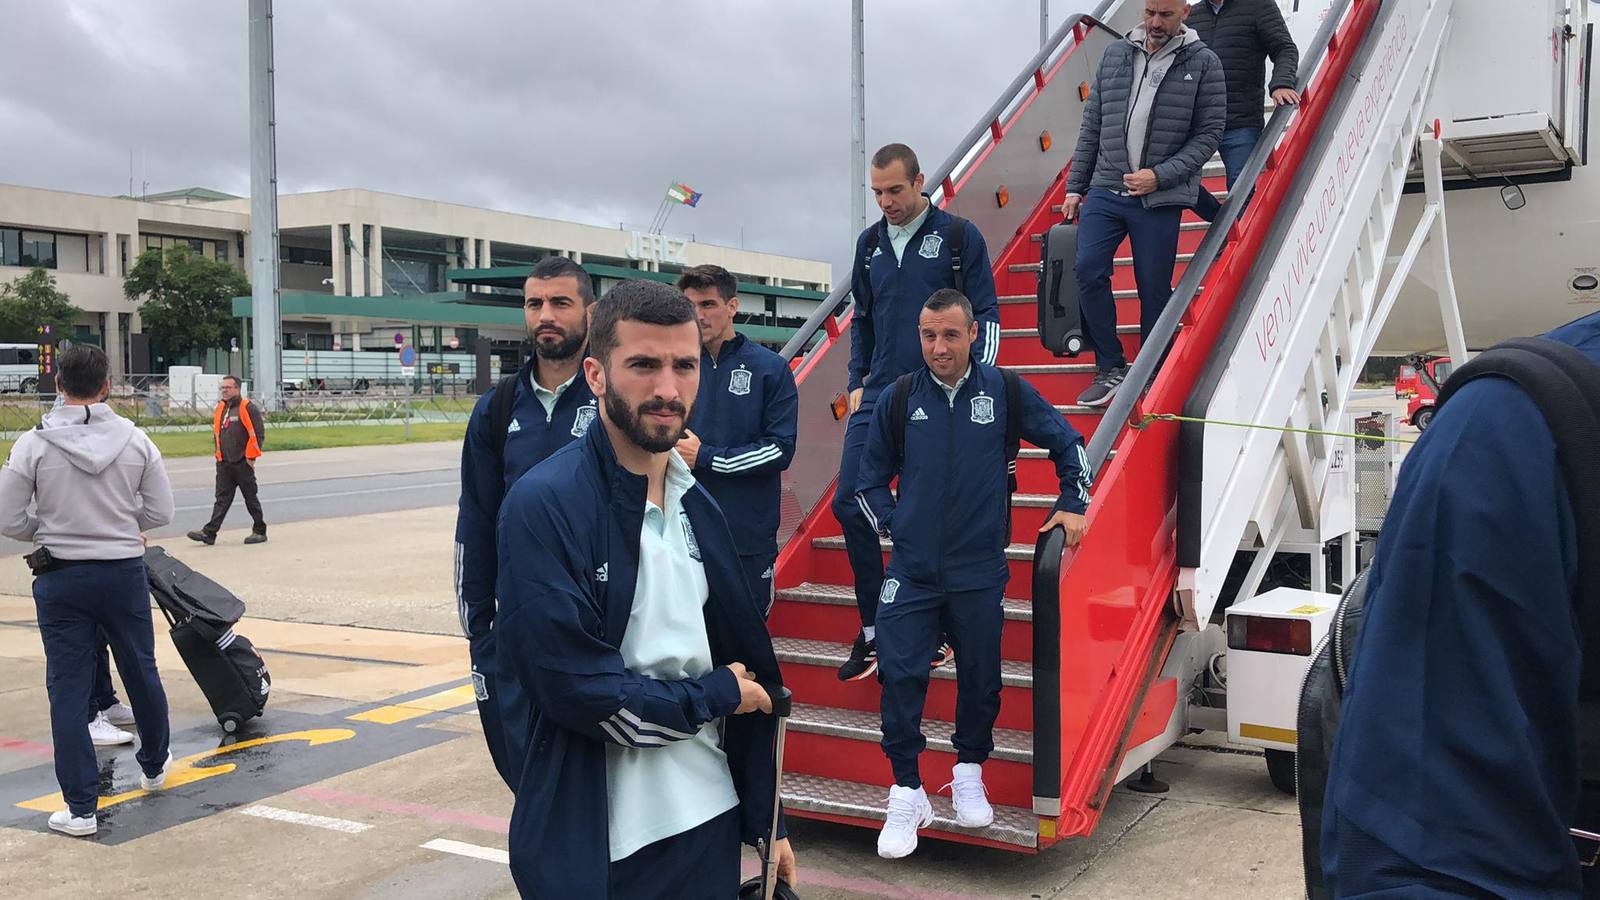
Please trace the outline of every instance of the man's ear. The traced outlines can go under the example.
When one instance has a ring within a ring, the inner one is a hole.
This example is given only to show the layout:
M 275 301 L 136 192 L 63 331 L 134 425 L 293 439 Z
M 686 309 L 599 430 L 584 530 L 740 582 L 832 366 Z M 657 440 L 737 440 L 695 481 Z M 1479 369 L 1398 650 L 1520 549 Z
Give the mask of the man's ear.
M 583 361 L 584 376 L 592 394 L 597 397 L 604 396 L 606 388 L 606 380 L 604 368 L 600 361 L 591 356 L 586 356 Z

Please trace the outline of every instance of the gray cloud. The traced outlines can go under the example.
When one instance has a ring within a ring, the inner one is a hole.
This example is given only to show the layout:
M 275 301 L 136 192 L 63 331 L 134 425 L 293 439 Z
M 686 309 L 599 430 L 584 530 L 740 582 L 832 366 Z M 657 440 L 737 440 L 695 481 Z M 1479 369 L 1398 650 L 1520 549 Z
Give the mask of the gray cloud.
M 279 167 L 282 191 L 359 187 L 612 226 L 647 222 L 670 180 L 682 180 L 706 195 L 699 208 L 676 210 L 668 230 L 694 234 L 700 240 L 830 260 L 842 258 L 850 240 L 849 3 L 845 0 L 786 3 L 756 0 L 423 3 L 418 0 L 278 0 L 275 4 Z M 130 150 L 135 188 L 147 178 L 151 192 L 197 185 L 246 195 L 249 185 L 246 3 L 187 0 L 72 0 L 14 5 L 0 34 L 0 77 L 14 88 L 0 95 L 0 181 L 107 195 L 128 191 Z M 1030 0 L 870 0 L 867 24 L 868 148 L 896 139 L 912 144 L 930 167 L 940 162 L 1036 48 L 1038 4 Z M 1054 17 L 1089 7 L 1093 0 L 1055 0 Z

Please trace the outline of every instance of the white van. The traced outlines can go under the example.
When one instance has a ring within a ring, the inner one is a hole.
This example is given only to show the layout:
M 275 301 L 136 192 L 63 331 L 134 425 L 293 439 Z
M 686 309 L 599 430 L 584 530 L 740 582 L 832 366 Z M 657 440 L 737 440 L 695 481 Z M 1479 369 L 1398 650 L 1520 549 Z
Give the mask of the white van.
M 38 378 L 37 345 L 29 343 L 0 343 L 0 392 L 10 392 L 33 393 L 37 390 Z

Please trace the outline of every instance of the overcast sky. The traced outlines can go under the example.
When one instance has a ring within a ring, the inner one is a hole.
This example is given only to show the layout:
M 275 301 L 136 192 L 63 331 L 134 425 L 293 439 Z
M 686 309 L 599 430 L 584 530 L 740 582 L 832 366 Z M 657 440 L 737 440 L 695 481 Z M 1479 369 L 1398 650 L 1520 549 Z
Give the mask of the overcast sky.
M 850 0 L 557 0 L 441 3 L 435 0 L 275 0 L 279 185 L 284 192 L 357 187 L 610 226 L 643 227 L 673 179 L 704 193 L 700 207 L 676 209 L 668 229 L 711 242 L 830 260 L 848 255 L 850 184 Z M 131 150 L 135 192 L 202 186 L 242 195 L 249 194 L 247 5 L 245 0 L 0 0 L 0 152 L 0 182 L 110 195 L 128 192 Z M 927 168 L 936 167 L 1037 48 L 1038 0 L 868 0 L 866 30 L 868 147 L 900 139 L 915 147 Z M 1095 0 L 1052 0 L 1054 22 Z

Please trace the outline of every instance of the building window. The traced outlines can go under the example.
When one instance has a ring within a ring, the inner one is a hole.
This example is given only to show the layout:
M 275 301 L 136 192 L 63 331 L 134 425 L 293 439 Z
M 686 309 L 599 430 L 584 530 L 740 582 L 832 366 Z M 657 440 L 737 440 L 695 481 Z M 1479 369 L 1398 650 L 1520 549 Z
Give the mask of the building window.
M 0 265 L 30 267 L 56 268 L 57 263 L 56 250 L 57 235 L 53 233 L 11 228 L 0 228 Z
M 190 247 L 196 256 L 216 261 L 229 262 L 229 247 L 226 239 L 218 240 L 146 233 L 142 235 L 144 251 L 154 249 L 164 252 L 181 245 Z
M 325 334 L 309 333 L 305 335 L 305 349 L 313 351 L 322 350 L 332 351 L 333 347 L 333 334 Z

